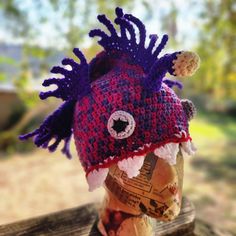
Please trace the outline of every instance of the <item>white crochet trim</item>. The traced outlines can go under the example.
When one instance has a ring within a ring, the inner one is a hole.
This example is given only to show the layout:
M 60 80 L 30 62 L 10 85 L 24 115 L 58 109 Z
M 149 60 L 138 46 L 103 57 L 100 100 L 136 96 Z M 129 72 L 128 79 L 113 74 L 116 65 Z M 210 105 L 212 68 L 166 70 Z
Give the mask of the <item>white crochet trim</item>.
M 98 170 L 94 170 L 89 173 L 87 177 L 87 181 L 89 186 L 89 191 L 92 191 L 101 186 L 102 186 L 106 178 L 109 171 L 109 169 L 107 168 L 102 168 Z
M 183 154 L 187 154 L 191 156 L 194 155 L 197 149 L 194 145 L 189 139 L 187 142 L 185 142 L 181 143 L 181 144 L 180 148 Z
M 186 131 L 182 130 L 177 134 L 174 135 L 179 138 L 183 137 L 186 138 L 187 136 L 187 135 Z
M 154 154 L 160 158 L 164 159 L 165 160 L 171 165 L 175 165 L 176 163 L 176 157 L 179 151 L 179 143 L 168 143 L 154 150 Z
M 136 124 L 134 119 L 132 115 L 126 111 L 118 110 L 111 114 L 110 118 L 109 119 L 107 124 L 107 128 L 111 136 L 115 138 L 116 139 L 123 139 L 128 137 L 132 135 L 134 131 L 135 127 Z M 119 119 L 123 121 L 128 122 L 128 124 L 126 128 L 125 127 L 125 131 L 117 133 L 112 127 L 114 124 L 114 120 L 118 120 Z
M 196 148 L 193 143 L 189 140 L 187 142 L 177 143 L 168 143 L 155 149 L 154 154 L 160 158 L 164 159 L 166 161 L 171 165 L 175 165 L 176 163 L 176 158 L 179 151 L 180 149 L 183 155 L 184 156 L 188 155 L 192 155 L 196 152 Z M 121 161 L 118 161 L 117 166 L 118 164 L 119 169 L 127 173 L 128 178 L 132 178 L 138 176 L 143 165 L 144 161 L 146 155 L 142 156 L 138 156 L 130 157 Z M 109 168 L 99 168 L 101 169 L 91 171 L 88 175 L 87 177 L 87 181 L 89 186 L 89 191 L 92 191 L 101 186 L 102 186 L 108 174 L 109 170 Z M 150 147 L 150 144 L 145 144 L 144 146 L 140 147 L 139 146 L 139 150 L 143 150 L 145 146 Z M 111 160 L 112 160 L 119 157 L 115 157 L 111 156 L 109 159 Z M 107 158 L 107 160 L 104 161 L 107 162 L 108 160 Z
M 176 158 L 179 151 L 179 149 L 185 158 L 186 154 L 191 156 L 195 154 L 196 150 L 197 150 L 193 143 L 189 140 L 187 142 L 177 143 L 169 143 L 154 150 L 154 154 L 160 158 L 164 159 L 165 160 L 171 165 L 175 165 L 176 163 Z
M 134 157 L 126 159 L 123 160 L 118 162 L 118 166 L 120 170 L 126 172 L 128 178 L 132 178 L 138 176 L 140 172 L 139 170 L 142 168 L 144 162 L 145 156 L 134 156 Z

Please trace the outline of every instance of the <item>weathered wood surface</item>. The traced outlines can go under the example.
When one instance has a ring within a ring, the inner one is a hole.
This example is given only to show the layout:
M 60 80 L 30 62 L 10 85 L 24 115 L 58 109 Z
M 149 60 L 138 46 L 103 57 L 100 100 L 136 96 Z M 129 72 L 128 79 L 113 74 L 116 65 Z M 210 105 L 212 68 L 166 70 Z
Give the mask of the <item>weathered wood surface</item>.
M 210 224 L 203 221 L 204 220 L 196 219 L 195 222 L 195 228 L 193 236 L 236 236 L 236 234 L 232 232 L 227 232 L 229 231 L 222 230 Z M 218 224 L 222 226 L 220 223 Z
M 98 216 L 97 212 L 100 204 L 89 204 L 84 206 L 66 210 L 35 218 L 1 226 L 0 227 L 0 236 L 14 236 L 27 235 L 31 236 L 38 235 L 60 236 L 65 235 L 74 235 L 83 236 L 87 235 L 92 236 L 98 236 L 100 235 L 96 228 L 96 224 Z M 155 235 L 166 236 L 210 236 L 230 236 L 234 235 L 225 232 L 221 232 L 208 225 L 203 222 L 197 220 L 195 229 L 194 231 L 195 212 L 193 206 L 188 200 L 184 198 L 180 215 L 173 221 L 167 223 L 155 222 Z

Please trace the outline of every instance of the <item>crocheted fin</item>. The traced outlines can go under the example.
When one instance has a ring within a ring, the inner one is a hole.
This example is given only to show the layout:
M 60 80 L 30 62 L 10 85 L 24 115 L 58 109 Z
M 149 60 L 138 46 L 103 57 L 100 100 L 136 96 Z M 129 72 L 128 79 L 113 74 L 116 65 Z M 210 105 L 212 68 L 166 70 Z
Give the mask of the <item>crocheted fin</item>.
M 44 148 L 47 148 L 49 151 L 54 152 L 58 146 L 61 141 L 64 140 L 64 146 L 62 150 L 62 153 L 66 155 L 70 160 L 71 156 L 69 149 L 69 144 L 72 133 L 73 114 L 74 112 L 75 101 L 67 101 L 62 104 L 58 109 L 48 116 L 40 126 L 39 128 L 30 133 L 23 135 L 19 136 L 20 140 L 25 140 L 29 138 L 34 137 L 34 142 L 36 146 Z M 49 145 L 49 142 L 54 139 L 56 139 L 54 143 Z
M 192 120 L 196 115 L 197 111 L 196 107 L 195 106 L 192 101 L 191 101 L 187 99 L 181 99 L 181 103 L 183 107 L 184 111 L 187 116 L 188 121 Z
M 53 97 L 60 98 L 65 101 L 70 100 L 77 100 L 89 93 L 91 89 L 90 85 L 89 76 L 89 67 L 85 58 L 82 52 L 76 47 L 73 51 L 76 56 L 80 59 L 80 64 L 76 62 L 70 58 L 66 58 L 62 60 L 62 65 L 69 65 L 71 68 L 71 70 L 68 70 L 63 67 L 56 66 L 51 69 L 51 73 L 60 74 L 64 76 L 64 78 L 52 78 L 48 79 L 43 82 L 43 86 L 47 87 L 53 84 L 57 85 L 57 89 L 53 91 L 43 92 L 39 95 L 41 99 L 45 99 L 52 96 Z

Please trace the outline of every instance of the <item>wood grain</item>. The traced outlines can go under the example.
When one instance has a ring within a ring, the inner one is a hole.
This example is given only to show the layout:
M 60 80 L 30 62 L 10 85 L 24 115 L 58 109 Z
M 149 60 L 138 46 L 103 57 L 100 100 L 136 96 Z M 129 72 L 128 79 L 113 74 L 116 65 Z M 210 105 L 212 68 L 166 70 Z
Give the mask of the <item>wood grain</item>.
M 42 235 L 54 236 L 71 235 L 86 236 L 84 235 L 94 236 L 98 236 L 100 235 L 96 227 L 96 223 L 98 218 L 97 212 L 99 208 L 99 204 L 87 204 L 87 205 L 80 207 L 70 209 L 35 218 L 5 225 L 0 226 L 0 236 L 19 236 L 23 235 L 27 236 Z M 197 221 L 197 233 L 194 232 L 195 211 L 193 205 L 185 198 L 183 198 L 182 208 L 180 214 L 174 221 L 165 223 L 156 221 L 155 220 L 154 225 L 155 235 L 166 236 L 195 236 L 209 236 L 207 235 L 221 236 L 221 234 L 217 234 L 218 230 L 214 229 L 201 221 Z M 234 234 L 223 234 L 229 236 Z

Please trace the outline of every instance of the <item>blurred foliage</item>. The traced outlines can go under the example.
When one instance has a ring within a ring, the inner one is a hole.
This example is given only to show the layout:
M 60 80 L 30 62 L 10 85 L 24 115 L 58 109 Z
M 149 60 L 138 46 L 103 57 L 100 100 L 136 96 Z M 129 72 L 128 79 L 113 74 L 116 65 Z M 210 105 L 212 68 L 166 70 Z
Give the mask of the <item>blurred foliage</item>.
M 226 107 L 225 108 L 227 111 L 227 105 L 236 107 L 236 95 L 235 91 L 236 85 L 236 68 L 235 64 L 236 58 L 236 42 L 235 38 L 236 28 L 236 15 L 235 0 L 226 0 L 214 1 L 208 0 L 204 2 L 203 9 L 199 16 L 203 22 L 201 31 L 199 32 L 198 43 L 196 49 L 202 60 L 201 66 L 195 80 L 191 80 L 190 83 L 193 86 L 191 92 L 195 93 L 208 95 L 207 99 L 211 101 L 217 110 L 217 106 L 223 102 Z
M 13 0 L 9 0 L 7 1 L 1 1 L 0 4 L 0 9 L 2 9 L 2 11 L 1 11 L 7 23 L 7 29 L 13 32 L 14 32 L 14 36 L 19 37 L 23 37 L 27 36 L 27 32 L 29 32 L 29 24 L 26 17 L 25 18 L 26 12 L 21 10 L 19 7 L 19 3 L 16 2 L 18 1 Z
M 4 24 L 13 37 L 18 37 L 22 39 L 23 45 L 23 52 L 24 62 L 21 66 L 22 70 L 26 70 L 25 64 L 28 57 L 32 56 L 39 59 L 42 72 L 41 77 L 49 70 L 48 63 L 44 63 L 49 56 L 53 54 L 54 48 L 48 47 L 48 48 L 36 46 L 35 41 L 46 23 L 50 22 L 51 27 L 55 30 L 58 38 L 64 42 L 62 50 L 70 57 L 72 48 L 80 45 L 85 42 L 88 31 L 96 25 L 94 15 L 102 12 L 112 19 L 114 18 L 114 9 L 117 5 L 125 7 L 127 11 L 132 10 L 138 1 L 144 8 L 144 18 L 149 19 L 156 13 L 156 7 L 159 1 L 149 1 L 143 0 L 137 1 L 131 0 L 110 1 L 108 5 L 106 1 L 98 0 L 77 1 L 71 0 L 66 1 L 62 0 L 31 1 L 32 11 L 34 12 L 36 21 L 32 21 L 28 10 L 24 5 L 24 0 L 21 5 L 17 0 L 1 1 L 0 8 L 5 16 Z M 236 26 L 236 19 L 235 4 L 234 0 L 222 0 L 216 1 L 207 0 L 197 3 L 201 4 L 198 19 L 202 22 L 198 30 L 198 41 L 195 49 L 199 54 L 203 62 L 199 71 L 196 75 L 194 79 L 190 80 L 187 85 L 191 91 L 190 94 L 202 94 L 206 95 L 207 100 L 211 99 L 213 103 L 223 102 L 226 106 L 232 101 L 234 106 L 236 99 L 236 93 L 233 91 L 236 86 L 236 70 L 234 62 L 236 59 L 236 42 L 235 38 Z M 161 27 L 167 31 L 170 36 L 170 40 L 172 47 L 176 47 L 180 46 L 177 38 L 178 30 L 177 23 L 180 12 L 180 8 L 175 1 L 169 1 L 169 7 L 168 11 L 159 12 L 162 25 Z M 92 45 L 85 53 L 90 54 L 98 49 L 98 45 Z M 189 10 L 195 7 L 196 0 L 189 1 Z M 45 13 L 45 9 L 50 9 L 50 14 Z M 3 79 L 4 75 L 0 74 L 0 78 Z M 30 72 L 30 65 L 26 68 Z M 26 78 L 21 78 L 25 82 Z
M 17 62 L 10 58 L 0 56 L 0 65 L 7 64 L 19 68 L 19 72 L 14 80 L 14 84 L 17 90 L 17 93 L 26 106 L 29 112 L 34 108 L 39 100 L 36 92 L 32 90 L 32 86 L 38 78 L 39 79 L 48 77 L 48 73 L 51 66 L 49 58 L 56 55 L 61 49 L 67 56 L 74 57 L 72 54 L 72 49 L 85 44 L 88 31 L 98 25 L 94 17 L 99 13 L 105 13 L 110 19 L 114 19 L 114 10 L 116 6 L 121 6 L 127 11 L 133 11 L 138 3 L 143 9 L 142 16 L 145 22 L 156 16 L 157 12 L 157 5 L 162 1 L 132 0 L 119 0 L 111 1 L 95 0 L 80 1 L 70 0 L 20 1 L 18 0 L 0 1 L 0 13 L 5 17 L 1 24 L 6 30 L 7 34 L 21 42 L 22 53 L 22 57 L 21 61 Z M 194 13 L 198 24 L 198 28 L 192 30 L 197 32 L 197 38 L 193 50 L 197 51 L 201 58 L 202 62 L 200 69 L 193 78 L 185 81 L 185 88 L 182 92 L 188 97 L 192 96 L 200 106 L 217 111 L 224 111 L 232 110 L 232 114 L 236 115 L 236 95 L 235 91 L 236 83 L 235 63 L 236 59 L 235 41 L 236 23 L 236 16 L 234 0 L 225 0 L 213 1 L 209 0 L 201 1 L 192 0 L 185 4 L 189 11 L 193 11 L 198 3 L 199 14 Z M 184 42 L 177 37 L 179 33 L 178 22 L 181 15 L 181 8 L 175 0 L 168 1 L 168 8 L 162 11 L 158 11 L 159 16 L 157 24 L 169 34 L 170 38 L 170 46 L 179 49 Z M 40 45 L 39 39 L 44 35 L 43 29 L 49 24 L 54 33 L 54 39 L 53 44 L 48 41 L 48 45 Z M 95 39 L 89 47 L 83 50 L 89 60 L 99 51 L 100 49 Z M 32 58 L 36 58 L 39 65 L 39 71 L 37 75 L 33 74 L 31 62 Z M 0 81 L 6 80 L 6 75 L 2 71 L 0 74 Z M 18 119 L 24 119 L 24 115 Z
M 15 64 L 17 64 L 15 60 L 14 59 L 10 57 L 0 56 L 0 64 L 17 65 Z
M 3 66 L 8 65 L 13 66 L 17 66 L 17 63 L 13 58 L 2 55 L 0 57 L 0 65 Z M 0 72 L 0 83 L 1 81 L 5 81 L 7 80 L 7 76 L 5 72 Z
M 72 49 L 85 40 L 85 35 L 94 23 L 94 10 L 105 13 L 109 16 L 113 16 L 115 5 L 124 4 L 128 6 L 132 4 L 132 0 L 113 1 L 108 4 L 103 1 L 89 0 L 83 2 L 71 0 L 66 1 L 62 0 L 34 1 L 30 3 L 32 7 L 30 10 L 24 7 L 24 1 L 20 5 L 18 0 L 12 0 L 8 1 L 4 1 L 0 3 L 0 10 L 5 19 L 1 23 L 12 37 L 21 40 L 22 56 L 22 60 L 16 65 L 20 70 L 14 81 L 14 84 L 18 95 L 25 105 L 28 111 L 22 115 L 20 114 L 17 123 L 14 118 L 12 124 L 8 130 L 4 130 L 0 135 L 0 150 L 4 150 L 10 152 L 16 148 L 22 150 L 21 146 L 17 140 L 17 137 L 20 132 L 25 132 L 33 129 L 32 124 L 32 120 L 34 121 L 45 112 L 45 106 L 38 107 L 38 92 L 32 90 L 32 86 L 36 79 L 32 69 L 30 62 L 32 58 L 36 58 L 40 68 L 40 73 L 36 76 L 39 78 L 45 78 L 48 74 L 51 65 L 48 62 L 48 58 L 58 52 L 58 45 L 49 46 L 39 46 L 36 41 L 46 23 L 50 22 L 52 27 L 56 32 L 59 38 L 64 40 L 63 49 L 67 55 L 74 57 L 72 54 Z M 8 63 L 14 63 L 10 60 L 1 56 L 0 64 Z M 98 46 L 92 45 L 90 50 L 85 54 L 90 54 L 91 50 L 98 51 Z M 34 10 L 36 22 L 31 20 L 30 11 Z M 6 75 L 0 72 L 0 80 L 6 80 Z M 50 7 L 54 19 L 59 19 L 55 21 L 50 14 L 45 14 Z M 38 122 L 33 122 L 33 126 L 37 126 Z M 61 22 L 63 20 L 63 28 Z

